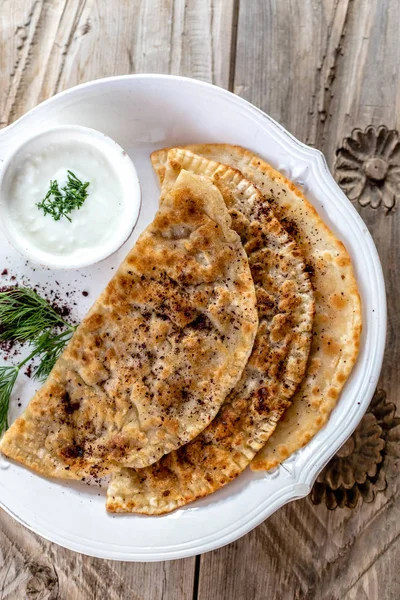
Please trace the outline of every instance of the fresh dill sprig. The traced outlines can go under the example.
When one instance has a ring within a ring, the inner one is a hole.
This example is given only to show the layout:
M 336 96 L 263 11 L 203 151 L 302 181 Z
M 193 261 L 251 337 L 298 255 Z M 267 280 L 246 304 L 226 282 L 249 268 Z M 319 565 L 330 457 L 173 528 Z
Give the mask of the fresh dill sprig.
M 38 365 L 33 369 L 32 375 L 35 380 L 43 381 L 47 378 L 55 363 L 78 326 L 73 325 L 64 320 L 50 304 L 36 292 L 28 288 L 15 288 L 0 293 L 0 340 L 16 340 L 20 342 L 29 342 L 33 351 L 17 365 L 8 366 L 0 366 L 0 435 L 8 428 L 8 411 L 11 394 L 19 373 L 24 365 L 35 359 L 39 361 Z M 64 329 L 59 332 L 60 327 Z
M 20 342 L 32 341 L 45 330 L 57 326 L 70 326 L 48 302 L 33 290 L 28 288 L 15 288 L 0 293 L 0 340 L 16 340 Z
M 42 209 L 45 215 L 51 215 L 56 222 L 64 217 L 71 222 L 70 214 L 73 210 L 81 208 L 88 195 L 88 187 L 91 182 L 82 182 L 72 171 L 68 170 L 67 184 L 60 190 L 58 182 L 51 180 L 49 189 L 44 199 L 40 202 L 36 204 L 38 208 Z
M 49 331 L 46 331 L 35 340 L 33 344 L 35 355 L 39 360 L 39 365 L 33 370 L 33 378 L 43 382 L 46 379 L 50 373 L 55 363 L 61 354 L 66 345 L 69 341 L 76 327 L 70 325 L 69 329 L 58 334 L 54 334 Z
M 19 372 L 19 367 L 11 366 L 1 366 L 0 369 L 0 435 L 8 428 L 8 410 L 10 397 Z

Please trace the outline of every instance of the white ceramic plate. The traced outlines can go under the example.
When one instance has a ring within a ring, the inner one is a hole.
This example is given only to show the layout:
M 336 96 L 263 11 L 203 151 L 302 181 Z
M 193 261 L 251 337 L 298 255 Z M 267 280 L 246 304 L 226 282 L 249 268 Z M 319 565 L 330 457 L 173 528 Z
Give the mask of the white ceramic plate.
M 320 152 L 303 145 L 264 113 L 240 98 L 219 88 L 191 79 L 157 75 L 137 75 L 99 80 L 66 91 L 43 103 L 12 125 L 0 132 L 0 159 L 4 159 L 23 138 L 52 125 L 77 124 L 95 128 L 107 134 L 128 151 L 137 168 L 142 187 L 142 209 L 138 224 L 132 236 L 120 251 L 99 265 L 74 272 L 36 270 L 13 250 L 4 239 L 0 238 L 1 267 L 29 278 L 31 282 L 55 286 L 55 281 L 75 292 L 76 318 L 82 317 L 144 227 L 152 220 L 158 204 L 158 186 L 149 161 L 150 152 L 163 146 L 200 142 L 227 142 L 245 146 L 257 152 L 301 187 L 327 224 L 345 244 L 351 255 L 356 272 L 363 303 L 363 329 L 361 349 L 357 364 L 327 425 L 303 448 L 272 473 L 253 473 L 248 469 L 235 481 L 211 496 L 166 516 L 154 517 L 106 514 L 104 503 L 105 490 L 77 483 L 70 484 L 47 480 L 1 458 L 0 483 L 0 505 L 20 522 L 49 540 L 76 551 L 103 558 L 136 561 L 152 561 L 181 558 L 205 552 L 229 543 L 248 532 L 287 502 L 308 494 L 318 473 L 354 430 L 367 408 L 376 386 L 382 362 L 386 329 L 386 308 L 383 276 L 375 246 L 363 221 L 335 183 Z M 34 389 L 27 377 L 17 391 L 23 406 L 19 409 L 14 406 L 13 418 L 21 410 Z M 81 290 L 89 291 L 89 297 L 81 296 Z

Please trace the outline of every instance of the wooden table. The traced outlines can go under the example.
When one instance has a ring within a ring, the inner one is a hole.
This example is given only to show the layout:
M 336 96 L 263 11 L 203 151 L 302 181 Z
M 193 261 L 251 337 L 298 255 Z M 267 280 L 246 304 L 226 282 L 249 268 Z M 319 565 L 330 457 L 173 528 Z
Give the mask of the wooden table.
M 0 599 L 155 600 L 289 599 L 392 600 L 400 598 L 400 498 L 398 492 L 399 420 L 391 403 L 399 405 L 400 376 L 399 317 L 400 271 L 399 210 L 390 206 L 395 197 L 389 176 L 385 177 L 388 161 L 398 165 L 400 156 L 397 133 L 378 132 L 387 147 L 375 149 L 373 129 L 363 138 L 358 165 L 350 176 L 335 168 L 335 155 L 344 156 L 357 143 L 346 140 L 354 128 L 381 127 L 400 129 L 400 0 L 0 0 L 0 126 L 6 126 L 45 98 L 78 83 L 105 76 L 138 72 L 176 73 L 205 80 L 232 90 L 266 111 L 302 141 L 321 149 L 373 234 L 377 244 L 386 277 L 389 309 L 388 341 L 385 362 L 375 402 L 356 437 L 345 447 L 314 490 L 314 505 L 310 497 L 286 506 L 248 535 L 229 546 L 197 558 L 155 564 L 118 563 L 85 557 L 51 544 L 16 523 L 5 512 L 0 514 Z M 361 482 L 346 491 L 343 487 L 333 492 L 336 470 L 352 468 Z M 363 196 L 353 185 L 367 169 L 368 179 Z M 371 461 L 368 474 L 360 472 L 359 454 Z M 368 502 L 359 500 L 355 507 L 333 508 L 338 502 L 353 505 L 362 494 Z M 400 169 L 392 169 L 392 180 L 400 180 Z M 367 162 L 378 154 L 378 163 Z

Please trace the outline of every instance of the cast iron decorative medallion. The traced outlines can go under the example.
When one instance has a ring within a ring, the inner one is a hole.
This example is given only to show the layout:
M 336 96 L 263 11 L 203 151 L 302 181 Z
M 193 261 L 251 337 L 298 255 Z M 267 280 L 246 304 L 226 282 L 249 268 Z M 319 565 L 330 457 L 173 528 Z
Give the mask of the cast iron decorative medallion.
M 360 499 L 366 502 L 373 502 L 377 492 L 385 490 L 389 482 L 395 477 L 400 465 L 400 418 L 395 415 L 396 409 L 395 405 L 386 401 L 386 393 L 382 390 L 377 390 L 367 412 L 354 433 L 328 464 L 318 477 L 311 493 L 311 499 L 314 504 L 325 503 L 330 510 L 340 507 L 354 508 Z
M 362 207 L 369 205 L 375 209 L 382 205 L 389 211 L 395 206 L 396 196 L 400 196 L 400 140 L 399 133 L 384 126 L 376 128 L 369 126 L 363 131 L 359 129 L 354 129 L 351 135 L 343 140 L 342 147 L 337 150 L 337 156 L 335 164 L 336 177 L 339 184 L 350 200 L 358 201 Z

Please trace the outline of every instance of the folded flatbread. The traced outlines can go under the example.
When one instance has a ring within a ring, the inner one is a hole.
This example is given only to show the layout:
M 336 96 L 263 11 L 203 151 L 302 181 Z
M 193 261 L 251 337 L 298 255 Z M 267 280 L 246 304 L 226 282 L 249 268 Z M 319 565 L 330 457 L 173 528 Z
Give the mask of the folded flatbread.
M 152 223 L 141 236 L 76 332 L 42 388 L 36 394 L 23 414 L 11 427 L 1 441 L 1 452 L 43 475 L 70 478 L 104 475 L 117 463 L 142 468 L 191 440 L 211 422 L 229 392 L 239 379 L 252 349 L 258 322 L 254 287 L 247 258 L 237 233 L 231 229 L 231 219 L 219 190 L 207 179 L 182 171 L 167 193 Z
M 161 201 L 183 169 L 205 175 L 217 186 L 224 198 L 232 218 L 232 225 L 240 235 L 249 260 L 256 289 L 259 317 L 259 326 L 252 354 L 240 380 L 211 424 L 193 441 L 147 468 L 137 470 L 125 469 L 113 474 L 107 496 L 107 507 L 109 511 L 154 514 L 167 512 L 213 492 L 233 479 L 246 467 L 271 434 L 304 373 L 310 346 L 314 308 L 313 294 L 305 263 L 295 243 L 278 221 L 260 192 L 239 172 L 225 165 L 202 158 L 182 149 L 172 149 L 162 167 L 163 190 Z M 151 156 L 157 171 L 157 152 Z
M 270 202 L 276 216 L 294 238 L 306 259 L 315 293 L 315 313 L 313 339 L 307 371 L 301 385 L 292 399 L 292 405 L 285 413 L 272 436 L 253 461 L 251 467 L 255 470 L 271 469 L 307 443 L 327 421 L 338 400 L 341 391 L 357 359 L 362 325 L 361 304 L 356 280 L 349 255 L 344 246 L 326 226 L 314 208 L 297 187 L 257 155 L 241 147 L 224 144 L 202 144 L 187 146 L 191 151 L 203 156 L 229 165 L 241 171 L 246 178 L 259 188 Z M 165 162 L 167 151 L 157 157 L 160 163 Z

